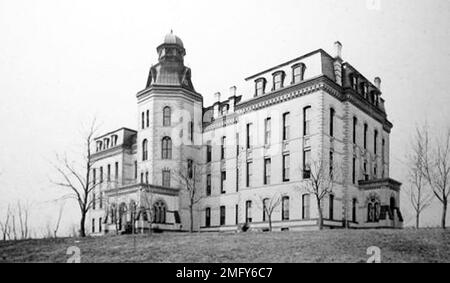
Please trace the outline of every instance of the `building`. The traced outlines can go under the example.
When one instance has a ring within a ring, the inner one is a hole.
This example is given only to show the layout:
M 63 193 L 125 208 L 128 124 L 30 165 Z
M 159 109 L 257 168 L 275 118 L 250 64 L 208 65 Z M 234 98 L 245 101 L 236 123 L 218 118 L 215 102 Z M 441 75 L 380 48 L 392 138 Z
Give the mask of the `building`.
M 318 229 L 318 207 L 315 198 L 304 186 L 311 173 L 311 164 L 315 161 L 327 162 L 331 173 L 338 167 L 341 178 L 334 184 L 332 192 L 321 201 L 325 228 L 401 228 L 403 222 L 399 207 L 400 183 L 389 178 L 389 136 L 393 126 L 388 120 L 381 91 L 381 80 L 377 78 L 371 82 L 341 57 L 342 45 L 336 41 L 334 57 L 320 49 L 260 72 L 245 79 L 247 86 L 239 96 L 236 87 L 231 87 L 227 98 L 216 92 L 214 105 L 203 106 L 203 96 L 196 91 L 191 80 L 191 70 L 184 65 L 185 50 L 182 40 L 170 32 L 157 49 L 159 62 L 150 69 L 145 89 L 137 93 L 138 119 L 138 131 L 123 128 L 96 138 L 96 151 L 93 155 L 94 167 L 91 174 L 95 182 L 100 182 L 93 196 L 95 204 L 89 216 L 92 234 L 116 232 L 144 231 L 151 227 L 163 230 L 188 231 L 192 222 L 193 230 L 208 231 L 236 230 L 243 223 L 250 223 L 251 229 L 266 230 L 268 226 L 268 216 L 263 209 L 269 200 L 280 199 L 271 216 L 274 230 Z M 192 208 L 193 214 L 191 222 L 189 194 L 183 179 L 183 172 L 187 173 L 187 179 L 194 180 L 197 196 L 201 196 Z

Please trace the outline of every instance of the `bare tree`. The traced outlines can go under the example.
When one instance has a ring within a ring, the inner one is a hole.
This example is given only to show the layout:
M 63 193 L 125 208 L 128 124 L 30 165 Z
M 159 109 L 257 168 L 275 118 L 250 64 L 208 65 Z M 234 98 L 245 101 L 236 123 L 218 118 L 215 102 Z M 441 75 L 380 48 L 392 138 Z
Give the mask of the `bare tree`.
M 0 228 L 2 232 L 2 237 L 3 241 L 9 240 L 11 235 L 10 236 L 11 229 L 10 225 L 11 213 L 11 208 L 9 204 L 5 215 L 5 220 L 2 222 L 0 222 Z
M 56 240 L 57 237 L 57 233 L 59 229 L 62 216 L 65 203 L 63 202 L 62 202 L 59 207 L 57 220 L 55 224 L 55 227 L 53 231 L 53 235 Z
M 281 204 L 281 197 L 278 193 L 271 196 L 267 197 L 260 196 L 260 203 L 257 203 L 258 206 L 262 204 L 262 208 L 263 212 L 267 218 L 267 220 L 269 224 L 269 231 L 272 232 L 272 217 L 273 213 L 277 207 Z
M 74 199 L 77 201 L 81 215 L 80 220 L 80 237 L 86 237 L 85 224 L 87 214 L 95 201 L 92 197 L 93 190 L 100 184 L 95 182 L 95 180 L 91 180 L 91 170 L 94 164 L 92 157 L 92 149 L 94 136 L 96 132 L 96 120 L 94 119 L 84 138 L 84 157 L 83 164 L 79 170 L 73 163 L 68 161 L 67 157 L 61 158 L 57 156 L 58 164 L 54 166 L 62 179 L 60 182 L 54 181 L 53 183 L 69 191 L 69 193 L 64 197 Z
M 409 177 L 410 183 L 409 194 L 410 202 L 415 214 L 415 225 L 417 230 L 420 225 L 420 216 L 423 211 L 431 204 L 433 197 L 433 193 L 427 190 L 424 177 L 422 173 L 424 171 L 422 167 L 423 150 L 421 139 L 418 135 L 412 148 L 412 154 L 408 157 L 409 161 Z
M 29 236 L 29 220 L 28 222 L 29 216 L 29 206 L 28 202 L 24 204 L 19 201 L 17 203 L 17 211 L 19 220 L 20 230 L 20 235 L 21 239 L 27 239 Z
M 142 191 L 141 192 L 141 198 L 142 204 L 144 211 L 141 211 L 141 213 L 145 212 L 147 220 L 147 222 L 149 226 L 149 235 L 153 234 L 152 233 L 152 228 L 154 220 L 152 207 L 154 200 L 154 195 L 151 191 L 149 187 L 147 187 Z M 142 214 L 141 218 L 145 220 L 145 218 Z
M 303 180 L 298 187 L 300 190 L 305 191 L 311 194 L 315 197 L 318 209 L 318 218 L 319 230 L 323 229 L 323 210 L 322 206 L 324 198 L 333 192 L 333 188 L 338 181 L 339 173 L 340 172 L 335 165 L 331 166 L 330 167 L 330 163 L 323 160 L 320 155 L 317 159 L 311 160 L 309 164 L 306 164 L 305 168 L 302 168 L 303 176 Z
M 190 217 L 190 226 L 189 231 L 192 233 L 194 230 L 194 206 L 199 203 L 204 196 L 202 193 L 202 187 L 201 187 L 203 175 L 205 174 L 205 166 L 192 160 L 183 163 L 178 171 L 175 172 L 175 177 L 178 181 L 182 188 L 186 189 L 188 196 L 188 205 Z
M 421 159 L 420 157 L 421 164 L 420 166 L 422 174 L 427 181 L 437 199 L 441 202 L 442 206 L 441 226 L 444 230 L 446 227 L 446 217 L 447 213 L 448 199 L 450 192 L 450 126 L 447 130 L 443 139 L 436 138 L 433 144 L 430 143 L 428 128 L 426 125 L 421 129 L 417 128 L 417 145 L 421 153 Z

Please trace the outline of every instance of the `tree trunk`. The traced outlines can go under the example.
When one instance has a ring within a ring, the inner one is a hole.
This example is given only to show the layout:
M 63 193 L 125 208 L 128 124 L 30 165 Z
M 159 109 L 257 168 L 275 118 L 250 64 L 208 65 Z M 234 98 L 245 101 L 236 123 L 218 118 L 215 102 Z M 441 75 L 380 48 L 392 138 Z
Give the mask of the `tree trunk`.
M 447 206 L 447 199 L 444 199 L 443 205 L 442 216 L 441 223 L 441 227 L 442 229 L 446 229 L 446 222 Z
M 269 231 L 272 232 L 272 224 L 271 215 L 268 216 L 269 224 Z
M 80 224 L 80 237 L 86 237 L 85 226 L 85 222 L 86 214 L 84 213 L 83 212 L 81 217 Z
M 323 218 L 322 211 L 321 202 L 319 198 L 315 198 L 317 199 L 318 212 L 319 216 L 318 214 L 318 220 L 319 230 L 322 230 L 323 228 Z
M 193 233 L 194 227 L 193 222 L 194 221 L 193 217 L 194 219 L 193 214 L 193 207 L 192 203 L 189 207 L 190 211 L 190 233 Z
M 419 229 L 420 221 L 420 212 L 417 212 L 416 215 L 416 229 Z

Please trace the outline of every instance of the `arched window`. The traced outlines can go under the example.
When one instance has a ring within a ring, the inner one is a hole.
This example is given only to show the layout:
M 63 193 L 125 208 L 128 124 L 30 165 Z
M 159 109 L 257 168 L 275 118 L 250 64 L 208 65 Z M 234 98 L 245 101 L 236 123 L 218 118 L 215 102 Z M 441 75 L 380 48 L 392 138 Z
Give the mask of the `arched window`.
M 310 195 L 308 194 L 304 194 L 302 197 L 302 219 L 309 219 L 310 217 Z
M 111 138 L 112 143 L 111 141 L 111 146 L 113 147 L 117 145 L 118 137 L 117 135 L 113 135 Z
M 377 199 L 373 197 L 372 197 L 370 201 L 369 200 L 367 208 L 368 214 L 368 222 L 378 222 L 379 218 L 380 209 L 380 205 Z
M 264 78 L 260 78 L 255 81 L 255 96 L 263 95 L 265 92 L 266 79 Z
M 158 201 L 154 203 L 153 208 L 153 223 L 157 223 L 162 224 L 166 223 L 166 206 L 164 202 L 162 201 Z
M 164 106 L 163 113 L 163 126 L 168 127 L 166 126 L 171 126 L 171 108 L 167 106 L 165 108 Z
M 289 198 L 288 196 L 284 196 L 282 199 L 282 220 L 285 221 L 289 220 Z
M 142 144 L 142 160 L 144 161 L 148 160 L 148 140 L 146 139 L 145 138 Z
M 248 200 L 250 201 L 246 201 L 246 223 L 251 223 L 252 221 L 252 201 Z
M 335 195 L 331 194 L 329 196 L 329 219 L 332 220 L 333 220 L 334 216 L 334 196 Z
M 273 90 L 277 90 L 283 88 L 284 77 L 285 75 L 283 71 L 278 71 L 273 74 Z
M 110 144 L 110 142 L 109 138 L 105 138 L 104 141 L 104 149 L 108 149 Z
M 162 159 L 171 159 L 172 157 L 172 142 L 170 137 L 164 137 L 162 140 Z
M 334 108 L 330 108 L 330 117 L 329 132 L 331 137 L 335 136 L 334 135 L 334 124 L 335 116 L 335 112 Z
M 304 80 L 304 74 L 306 67 L 303 63 L 299 63 L 301 64 L 297 64 L 292 67 L 292 73 L 293 75 L 292 80 L 292 84 L 295 84 L 300 82 Z
M 396 207 L 396 202 L 395 197 L 392 196 L 390 199 L 390 208 L 392 212 Z
M 209 207 L 205 209 L 205 225 L 206 227 L 210 227 L 211 223 L 211 210 Z

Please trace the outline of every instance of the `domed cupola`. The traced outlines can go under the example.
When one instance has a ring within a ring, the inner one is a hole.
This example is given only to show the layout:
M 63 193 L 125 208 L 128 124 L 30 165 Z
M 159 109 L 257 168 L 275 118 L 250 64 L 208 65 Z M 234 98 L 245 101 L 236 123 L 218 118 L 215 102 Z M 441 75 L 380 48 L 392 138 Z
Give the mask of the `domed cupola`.
M 164 43 L 159 46 L 158 46 L 157 50 L 160 62 L 165 60 L 172 61 L 178 61 L 183 62 L 184 57 L 186 54 L 186 52 L 182 41 L 179 37 L 174 34 L 172 30 L 171 31 L 171 32 L 167 34 L 164 38 Z

